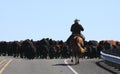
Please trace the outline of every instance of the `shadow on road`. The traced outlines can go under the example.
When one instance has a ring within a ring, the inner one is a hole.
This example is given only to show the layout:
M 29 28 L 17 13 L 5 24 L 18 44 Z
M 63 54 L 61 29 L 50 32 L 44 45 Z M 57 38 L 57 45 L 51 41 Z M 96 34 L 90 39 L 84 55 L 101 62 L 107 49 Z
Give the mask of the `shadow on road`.
M 76 64 L 74 64 L 54 64 L 51 66 L 69 66 L 67 65 L 72 66 Z
M 111 72 L 113 74 L 119 74 L 109 69 L 103 64 L 101 64 L 105 62 L 101 61 L 98 61 L 100 62 L 96 62 L 96 66 L 97 65 L 102 68 L 108 71 L 109 72 Z

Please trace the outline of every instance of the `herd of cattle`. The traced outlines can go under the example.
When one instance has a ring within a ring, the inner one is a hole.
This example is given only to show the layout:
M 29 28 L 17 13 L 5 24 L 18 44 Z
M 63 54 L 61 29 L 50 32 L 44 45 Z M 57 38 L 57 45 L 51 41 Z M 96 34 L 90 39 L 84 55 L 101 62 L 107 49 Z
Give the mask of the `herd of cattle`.
M 66 42 L 61 41 L 57 41 L 47 38 L 43 38 L 43 39 L 36 41 L 31 40 L 27 39 L 22 41 L 13 41 L 9 42 L 3 41 L 0 42 L 0 55 L 3 56 L 10 56 L 24 58 L 30 59 L 39 58 L 44 59 L 51 58 L 49 59 L 58 58 L 70 58 L 71 56 L 71 51 L 67 45 Z M 100 58 L 100 51 L 105 50 L 115 49 L 120 50 L 120 42 L 111 40 L 104 40 L 97 42 L 99 41 L 93 40 L 89 40 L 91 41 L 85 41 L 85 46 L 87 49 L 85 53 L 83 54 L 82 54 L 81 58 Z

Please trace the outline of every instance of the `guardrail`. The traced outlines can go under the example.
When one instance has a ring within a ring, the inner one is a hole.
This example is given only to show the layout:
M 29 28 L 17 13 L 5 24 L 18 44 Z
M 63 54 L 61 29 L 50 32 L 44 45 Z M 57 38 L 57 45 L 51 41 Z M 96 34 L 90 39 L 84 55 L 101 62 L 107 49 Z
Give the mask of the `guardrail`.
M 108 54 L 107 54 L 103 52 L 101 52 L 101 58 L 106 61 L 107 64 L 112 66 L 118 69 L 120 69 L 120 57 Z

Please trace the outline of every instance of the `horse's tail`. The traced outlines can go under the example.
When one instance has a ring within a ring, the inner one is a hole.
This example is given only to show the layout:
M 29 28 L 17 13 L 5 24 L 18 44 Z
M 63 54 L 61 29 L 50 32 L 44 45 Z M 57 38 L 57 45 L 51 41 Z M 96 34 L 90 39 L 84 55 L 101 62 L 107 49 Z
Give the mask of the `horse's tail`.
M 86 49 L 82 47 L 84 43 L 82 38 L 78 36 L 75 36 L 75 41 L 77 42 L 74 42 L 78 44 L 77 45 L 79 48 L 81 53 L 83 53 L 87 50 Z

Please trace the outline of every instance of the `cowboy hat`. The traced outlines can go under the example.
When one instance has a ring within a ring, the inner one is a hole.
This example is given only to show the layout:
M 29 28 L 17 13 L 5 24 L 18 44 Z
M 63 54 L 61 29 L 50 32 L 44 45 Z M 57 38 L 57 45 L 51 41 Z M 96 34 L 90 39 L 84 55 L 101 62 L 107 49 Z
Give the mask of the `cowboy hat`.
M 74 22 L 77 22 L 81 20 L 75 19 Z

